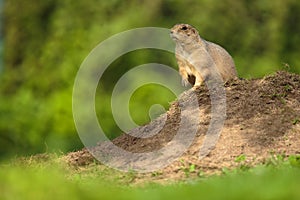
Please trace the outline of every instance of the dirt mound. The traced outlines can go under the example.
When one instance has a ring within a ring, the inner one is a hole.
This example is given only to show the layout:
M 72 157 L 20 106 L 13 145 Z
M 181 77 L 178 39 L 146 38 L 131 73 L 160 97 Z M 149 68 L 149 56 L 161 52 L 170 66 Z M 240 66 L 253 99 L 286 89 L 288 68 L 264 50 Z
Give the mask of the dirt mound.
M 159 172 L 159 179 L 180 178 L 185 176 L 187 171 L 196 175 L 200 172 L 209 173 L 220 172 L 224 167 L 229 168 L 235 167 L 239 164 L 235 158 L 242 158 L 243 163 L 250 165 L 264 162 L 270 155 L 270 153 L 289 155 L 294 154 L 300 154 L 300 76 L 286 72 L 280 71 L 273 75 L 268 76 L 262 79 L 246 80 L 234 80 L 225 84 L 227 100 L 227 117 L 219 139 L 214 149 L 204 159 L 198 159 L 199 151 L 208 129 L 211 118 L 210 114 L 211 104 L 210 93 L 204 85 L 196 90 L 198 101 L 202 116 L 198 125 L 200 125 L 192 144 L 183 154 L 182 156 Z M 182 114 L 180 108 L 180 104 L 190 102 L 193 97 L 188 90 L 176 101 L 172 103 L 168 112 L 152 122 L 144 126 L 134 129 L 128 134 L 124 134 L 112 141 L 116 145 L 125 150 L 136 153 L 149 152 L 160 149 L 167 145 L 175 136 L 178 130 Z M 87 165 L 95 160 L 85 148 L 81 151 L 70 153 L 65 157 L 69 164 L 73 166 Z M 102 150 L 108 144 L 98 144 L 100 145 L 91 149 L 94 153 L 103 152 Z M 190 109 L 189 114 L 183 117 L 189 120 L 193 120 L 194 111 Z M 140 138 L 158 130 L 159 126 L 159 134 L 146 138 Z M 191 127 L 197 124 L 192 124 L 187 129 L 187 134 Z

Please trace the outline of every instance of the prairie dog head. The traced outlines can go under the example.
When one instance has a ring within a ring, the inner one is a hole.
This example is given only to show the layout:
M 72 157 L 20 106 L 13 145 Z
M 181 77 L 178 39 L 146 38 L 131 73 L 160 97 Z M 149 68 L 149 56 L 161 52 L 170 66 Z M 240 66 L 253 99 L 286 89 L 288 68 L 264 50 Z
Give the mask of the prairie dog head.
M 198 42 L 200 39 L 200 37 L 197 30 L 195 28 L 188 24 L 176 24 L 171 28 L 171 32 L 170 33 L 171 37 L 175 42 L 179 42 L 184 44 L 188 44 L 194 42 Z

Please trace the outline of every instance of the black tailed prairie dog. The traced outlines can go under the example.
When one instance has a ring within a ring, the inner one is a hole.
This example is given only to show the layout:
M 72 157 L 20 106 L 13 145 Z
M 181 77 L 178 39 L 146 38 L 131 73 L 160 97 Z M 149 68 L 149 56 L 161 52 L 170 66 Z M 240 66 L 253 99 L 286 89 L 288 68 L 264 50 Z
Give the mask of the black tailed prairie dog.
M 222 76 L 223 82 L 233 78 L 237 77 L 237 74 L 234 62 L 231 56 L 225 49 L 218 45 L 211 42 L 205 40 L 199 36 L 198 32 L 195 28 L 190 25 L 186 24 L 176 24 L 171 30 L 170 34 L 172 38 L 176 43 L 176 47 L 175 52 L 179 68 L 179 72 L 182 77 L 182 83 L 185 87 L 189 83 L 195 87 L 199 86 L 211 76 L 218 74 Z

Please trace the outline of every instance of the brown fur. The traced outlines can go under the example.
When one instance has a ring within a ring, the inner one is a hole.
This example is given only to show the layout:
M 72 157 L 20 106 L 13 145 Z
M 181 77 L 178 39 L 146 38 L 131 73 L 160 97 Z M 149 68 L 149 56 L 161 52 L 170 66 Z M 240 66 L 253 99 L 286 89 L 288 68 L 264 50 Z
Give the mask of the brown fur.
M 224 82 L 237 76 L 234 62 L 232 58 L 227 51 L 218 45 L 205 40 L 200 37 L 197 30 L 190 25 L 186 24 L 176 24 L 171 30 L 171 35 L 172 39 L 176 42 L 176 47 L 175 51 L 178 64 L 179 68 L 179 72 L 182 77 L 182 81 L 183 85 L 187 85 L 189 83 L 192 85 L 197 86 L 201 85 L 207 78 L 209 76 L 216 73 L 219 73 L 223 79 Z

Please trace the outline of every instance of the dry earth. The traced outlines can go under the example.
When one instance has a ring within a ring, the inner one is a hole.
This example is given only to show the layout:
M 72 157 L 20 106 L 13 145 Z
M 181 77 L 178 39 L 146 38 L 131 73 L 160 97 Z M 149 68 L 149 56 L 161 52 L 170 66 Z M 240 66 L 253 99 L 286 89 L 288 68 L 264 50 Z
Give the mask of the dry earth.
M 184 152 L 182 156 L 163 169 L 153 175 L 153 173 L 146 173 L 138 175 L 140 179 L 165 180 L 177 180 L 186 177 L 187 171 L 192 176 L 196 176 L 200 173 L 210 174 L 215 173 L 219 173 L 225 168 L 232 169 L 242 164 L 235 160 L 242 155 L 246 159 L 241 161 L 243 165 L 255 165 L 260 163 L 264 163 L 269 159 L 271 154 L 279 154 L 287 156 L 291 155 L 300 154 L 300 76 L 296 74 L 280 71 L 273 75 L 268 76 L 262 79 L 244 80 L 234 80 L 225 84 L 227 100 L 227 117 L 219 139 L 214 149 L 204 159 L 198 159 L 200 146 L 201 147 L 210 122 L 210 116 L 211 102 L 209 92 L 205 86 L 202 86 L 196 90 L 198 101 L 202 116 L 198 124 L 199 128 L 191 146 Z M 187 91 L 176 101 L 171 104 L 169 111 L 159 118 L 148 124 L 130 131 L 130 134 L 124 134 L 113 140 L 114 144 L 128 151 L 136 153 L 156 151 L 160 149 L 169 143 L 175 136 L 179 126 L 181 117 L 180 104 L 183 102 L 188 103 L 192 98 L 191 93 Z M 80 151 L 70 153 L 63 158 L 72 166 L 87 166 L 95 160 L 86 148 Z M 99 145 L 90 149 L 94 153 L 108 153 L 104 149 L 108 148 L 107 143 L 100 143 Z M 137 136 L 151 134 L 151 131 L 157 131 L 157 127 L 163 127 L 157 135 L 147 138 L 132 137 L 132 133 Z M 195 116 L 194 111 L 190 111 L 189 115 L 183 117 L 191 118 Z M 167 117 L 166 122 L 163 120 Z

